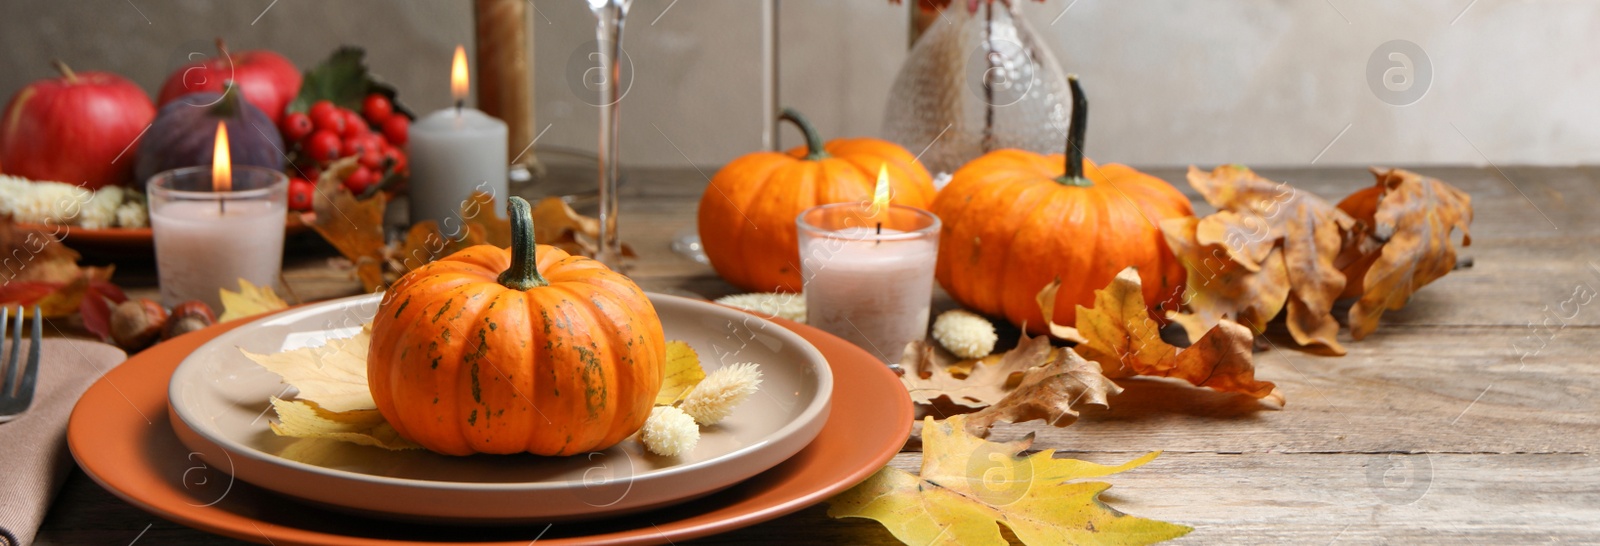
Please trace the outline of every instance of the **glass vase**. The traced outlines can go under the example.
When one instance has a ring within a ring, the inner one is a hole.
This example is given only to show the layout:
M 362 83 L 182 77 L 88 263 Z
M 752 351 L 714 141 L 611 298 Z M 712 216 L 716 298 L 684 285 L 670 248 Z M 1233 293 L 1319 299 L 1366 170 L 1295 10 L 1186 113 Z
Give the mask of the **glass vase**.
M 1070 115 L 1070 97 L 1064 73 L 1056 60 L 1018 13 L 1016 2 L 982 2 L 975 12 L 968 12 L 964 2 L 954 2 L 913 45 L 893 84 L 885 111 L 884 136 L 915 153 L 922 151 L 921 160 L 931 173 L 953 173 L 967 162 L 993 149 L 1016 148 L 1042 153 L 1062 153 Z

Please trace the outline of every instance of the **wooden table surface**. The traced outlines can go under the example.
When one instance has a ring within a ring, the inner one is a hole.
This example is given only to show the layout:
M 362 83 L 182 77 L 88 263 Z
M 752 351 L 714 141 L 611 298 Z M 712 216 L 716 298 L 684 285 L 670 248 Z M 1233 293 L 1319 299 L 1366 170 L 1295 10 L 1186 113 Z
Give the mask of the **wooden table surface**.
M 1364 341 L 1347 341 L 1348 356 L 1325 357 L 1288 348 L 1282 337 L 1268 336 L 1278 348 L 1257 354 L 1258 377 L 1276 382 L 1289 401 L 1284 411 L 1260 411 L 1254 402 L 1156 381 L 1132 380 L 1106 411 L 1089 411 L 1071 428 L 1015 426 L 995 430 L 1002 436 L 1037 430 L 1036 448 L 1054 448 L 1074 457 L 1105 463 L 1121 462 L 1153 449 L 1166 452 L 1145 467 L 1109 478 L 1108 503 L 1125 512 L 1192 526 L 1196 530 L 1176 543 L 1600 543 L 1600 355 L 1600 302 L 1589 301 L 1600 289 L 1600 168 L 1416 168 L 1470 192 L 1476 210 L 1472 245 L 1462 253 L 1474 263 L 1421 290 L 1404 310 L 1386 313 L 1380 330 Z M 686 169 L 635 171 L 622 197 L 622 235 L 641 255 L 631 273 L 647 290 L 717 296 L 735 292 L 707 267 L 680 257 L 667 247 L 673 234 L 691 226 L 706 173 Z M 232 541 L 183 527 L 131 507 L 75 470 L 43 525 L 38 544 L 218 544 Z M 706 543 L 889 544 L 895 540 L 876 523 L 865 520 L 829 520 L 822 504 L 789 516 L 702 541 Z M 310 300 L 356 293 L 360 286 L 328 268 L 328 250 L 314 245 L 295 249 L 285 274 L 296 296 Z M 1263 174 L 1335 201 L 1373 181 L 1363 168 L 1263 169 Z M 149 270 L 124 266 L 116 273 L 123 284 L 154 284 Z M 1152 171 L 1194 196 L 1177 168 Z M 915 472 L 921 454 L 906 451 L 892 465 Z

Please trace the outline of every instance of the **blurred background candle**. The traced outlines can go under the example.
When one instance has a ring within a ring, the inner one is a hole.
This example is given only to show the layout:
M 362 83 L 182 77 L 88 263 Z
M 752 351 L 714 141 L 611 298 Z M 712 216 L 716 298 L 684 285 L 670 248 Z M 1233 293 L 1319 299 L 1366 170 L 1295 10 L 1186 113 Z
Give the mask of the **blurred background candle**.
M 275 287 L 280 273 L 287 207 L 287 177 L 281 172 L 265 168 L 230 164 L 226 128 L 219 122 L 215 139 L 213 165 L 181 168 L 158 173 L 148 181 L 147 190 L 162 303 L 169 306 L 196 299 L 206 302 L 213 310 L 221 312 L 219 289 L 239 290 L 239 278 L 260 286 Z
M 924 338 L 928 325 L 940 226 L 939 219 L 928 211 L 896 205 L 871 206 L 860 203 L 838 203 L 806 209 L 797 219 L 808 323 L 845 339 L 874 354 L 883 362 L 898 362 L 906 343 Z
M 464 107 L 469 80 L 464 49 L 458 46 L 452 63 L 451 86 L 456 105 L 430 114 L 411 125 L 408 146 L 411 173 L 409 184 L 410 221 L 414 223 L 430 220 L 437 221 L 444 236 L 454 236 L 461 227 L 459 216 L 461 205 L 475 190 L 493 195 L 496 205 L 489 210 L 500 211 L 506 207 L 508 162 L 507 154 L 508 130 L 506 124 L 478 110 Z

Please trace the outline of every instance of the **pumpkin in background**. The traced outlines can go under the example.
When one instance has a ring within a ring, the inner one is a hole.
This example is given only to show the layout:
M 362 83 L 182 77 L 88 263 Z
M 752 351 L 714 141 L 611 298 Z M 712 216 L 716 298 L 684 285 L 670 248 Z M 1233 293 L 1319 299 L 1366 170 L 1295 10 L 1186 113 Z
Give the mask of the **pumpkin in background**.
M 265 113 L 239 97 L 233 85 L 221 93 L 199 92 L 186 95 L 161 107 L 153 123 L 139 142 L 135 170 L 135 183 L 140 188 L 156 173 L 177 168 L 212 164 L 217 123 L 222 121 L 227 127 L 231 162 L 235 165 L 253 165 L 283 172 L 285 163 L 282 140 L 278 130 Z
M 1076 305 L 1092 306 L 1094 291 L 1107 286 L 1117 273 L 1130 265 L 1138 268 L 1146 303 L 1174 310 L 1181 297 L 1185 271 L 1166 244 L 1158 225 L 1162 219 L 1194 215 L 1190 201 L 1168 183 L 1120 164 L 1095 165 L 1081 154 L 1088 108 L 1075 76 L 1069 78 L 1074 104 L 1066 154 L 1046 156 L 1014 149 L 994 151 L 963 166 L 938 196 L 931 210 L 943 220 L 935 278 L 955 300 L 972 310 L 1003 317 L 1037 335 L 1049 331 L 1035 298 L 1040 290 L 1057 277 L 1061 280 L 1052 322 L 1075 326 Z
M 929 173 L 908 150 L 886 141 L 866 138 L 838 139 L 824 143 L 812 125 L 796 111 L 785 108 L 780 119 L 794 123 L 803 132 L 807 144 L 784 153 L 758 152 L 742 156 L 722 168 L 712 179 L 701 200 L 698 212 L 698 229 L 703 248 L 713 268 L 726 281 L 745 290 L 759 292 L 800 292 L 802 287 L 796 219 L 802 211 L 817 205 L 853 201 L 870 201 L 880 167 L 886 169 L 891 186 L 892 203 L 925 209 L 932 204 L 935 193 Z
M 368 363 L 369 387 L 381 413 L 400 435 L 436 452 L 460 456 L 475 453 L 567 455 L 605 449 L 636 433 L 650 414 L 662 381 L 666 345 L 660 319 L 645 295 L 631 280 L 594 260 L 535 243 L 529 204 L 515 195 L 508 206 L 514 238 L 509 250 L 481 244 L 414 269 L 392 285 L 374 320 Z

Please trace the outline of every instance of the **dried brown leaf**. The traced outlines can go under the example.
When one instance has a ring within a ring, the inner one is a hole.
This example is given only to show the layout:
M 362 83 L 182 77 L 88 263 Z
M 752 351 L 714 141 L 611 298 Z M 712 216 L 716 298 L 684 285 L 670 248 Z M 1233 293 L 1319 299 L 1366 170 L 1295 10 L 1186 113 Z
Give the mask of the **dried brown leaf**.
M 1250 271 L 1259 272 L 1276 247 L 1281 250 L 1289 286 L 1287 325 L 1294 339 L 1301 345 L 1320 344 L 1339 354 L 1346 352 L 1337 340 L 1339 326 L 1331 313 L 1334 301 L 1344 291 L 1346 277 L 1335 265 L 1345 238 L 1357 222 L 1349 215 L 1314 195 L 1262 177 L 1242 165 L 1224 165 L 1208 173 L 1191 166 L 1188 175 L 1190 184 L 1221 211 L 1200 220 L 1195 239 L 1202 245 L 1222 245 L 1232 260 Z
M 1191 339 L 1197 339 L 1225 318 L 1250 326 L 1256 334 L 1264 331 L 1269 320 L 1281 312 L 1287 301 L 1290 287 L 1282 250 L 1275 246 L 1257 263 L 1258 269 L 1254 271 L 1234 260 L 1223 245 L 1200 243 L 1197 233 L 1201 220 L 1193 217 L 1162 220 L 1161 227 L 1169 247 L 1187 270 L 1185 302 L 1191 313 L 1169 312 L 1167 316 L 1184 327 Z
M 1339 206 L 1364 223 L 1355 244 L 1357 257 L 1345 266 L 1352 278 L 1362 278 L 1361 297 L 1350 310 L 1349 321 L 1352 337 L 1359 340 L 1374 331 L 1383 312 L 1401 308 L 1418 289 L 1452 271 L 1456 263 L 1456 250 L 1452 239 L 1455 228 L 1463 231 L 1462 247 L 1471 244 L 1469 228 L 1472 218 L 1471 198 L 1468 194 L 1442 181 L 1401 169 L 1374 169 L 1377 192 L 1366 190 L 1349 197 Z
M 1054 357 L 1047 364 L 1026 369 L 1018 385 L 993 404 L 967 416 L 966 425 L 968 433 L 984 437 L 995 422 L 1019 423 L 1041 419 L 1054 426 L 1063 427 L 1074 423 L 1080 414 L 1077 408 L 1084 404 L 1092 404 L 1108 408 L 1107 397 L 1122 393 L 1122 389 L 1101 373 L 1101 365 L 1084 359 L 1070 350 L 1057 350 Z
M 904 371 L 902 380 L 916 404 L 932 405 L 944 398 L 951 403 L 970 408 L 982 408 L 1003 399 L 1021 374 L 1030 368 L 1049 363 L 1052 348 L 1046 336 L 1030 337 L 1024 332 L 1016 348 L 1005 353 L 981 359 L 969 367 L 960 366 L 953 357 L 933 344 L 919 341 L 908 344 L 902 355 L 901 366 Z
M 1148 316 L 1137 271 L 1131 267 L 1120 272 L 1107 287 L 1096 291 L 1094 308 L 1077 307 L 1078 329 L 1089 341 L 1073 349 L 1085 358 L 1099 363 L 1106 377 L 1155 376 L 1179 379 L 1194 385 L 1226 392 L 1242 393 L 1259 399 L 1267 398 L 1281 406 L 1284 402 L 1273 383 L 1255 380 L 1252 354 L 1253 336 L 1248 328 L 1225 319 L 1209 329 L 1189 348 L 1181 350 L 1160 339 L 1159 326 Z
M 319 234 L 355 265 L 359 277 L 367 291 L 375 291 L 383 286 L 383 267 L 385 244 L 383 226 L 386 197 L 381 193 L 360 201 L 339 182 L 358 166 L 352 157 L 331 163 L 319 179 L 313 198 L 314 219 L 306 219 Z
M 1063 340 L 1078 343 L 1084 343 L 1084 339 L 1075 327 L 1057 324 L 1053 322 L 1055 303 L 1061 282 L 1059 276 L 1037 293 L 1036 302 L 1040 308 L 1050 335 Z

